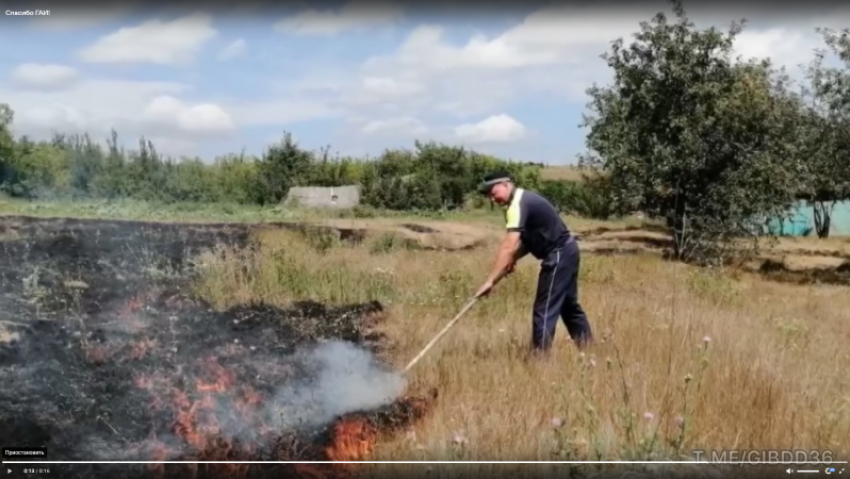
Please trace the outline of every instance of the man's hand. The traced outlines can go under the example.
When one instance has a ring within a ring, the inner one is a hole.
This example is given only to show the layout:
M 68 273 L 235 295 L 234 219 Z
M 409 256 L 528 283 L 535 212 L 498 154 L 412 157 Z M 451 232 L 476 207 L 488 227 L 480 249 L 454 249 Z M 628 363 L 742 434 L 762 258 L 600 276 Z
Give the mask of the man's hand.
M 475 296 L 476 299 L 483 297 L 489 294 L 495 285 L 492 282 L 488 281 L 481 286 Z
M 475 297 L 478 298 L 486 296 L 491 292 L 495 285 L 492 281 L 488 281 L 480 287 Z M 506 266 L 504 276 L 512 274 L 515 270 L 516 262 L 511 262 Z
M 520 233 L 511 230 L 505 237 L 498 252 L 495 264 L 486 282 L 481 286 L 476 294 L 475 298 L 479 298 L 487 295 L 500 280 L 514 271 L 517 260 L 525 254 L 520 238 Z

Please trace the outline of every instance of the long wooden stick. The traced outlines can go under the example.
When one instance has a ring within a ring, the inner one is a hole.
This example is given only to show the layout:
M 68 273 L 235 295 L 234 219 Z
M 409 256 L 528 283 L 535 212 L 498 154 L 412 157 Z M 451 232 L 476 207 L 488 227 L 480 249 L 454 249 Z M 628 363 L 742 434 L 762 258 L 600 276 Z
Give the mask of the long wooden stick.
M 451 328 L 455 325 L 460 318 L 468 312 L 477 301 L 478 298 L 473 298 L 430 342 L 425 346 L 417 356 L 413 358 L 403 370 L 403 374 L 408 372 Z

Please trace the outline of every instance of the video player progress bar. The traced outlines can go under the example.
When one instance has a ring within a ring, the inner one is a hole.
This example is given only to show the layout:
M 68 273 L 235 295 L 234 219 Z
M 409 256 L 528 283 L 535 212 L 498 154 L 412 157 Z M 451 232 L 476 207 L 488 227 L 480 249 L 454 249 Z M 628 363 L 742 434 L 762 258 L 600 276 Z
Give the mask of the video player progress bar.
M 786 462 L 780 463 L 767 461 L 737 462 L 730 461 L 720 462 L 698 461 L 13 461 L 3 460 L 2 463 L 9 464 L 690 464 L 721 465 L 789 465 L 793 464 L 806 465 L 811 465 L 811 462 Z M 821 464 L 848 464 L 848 461 L 828 461 Z M 798 470 L 794 472 L 820 472 L 816 470 Z

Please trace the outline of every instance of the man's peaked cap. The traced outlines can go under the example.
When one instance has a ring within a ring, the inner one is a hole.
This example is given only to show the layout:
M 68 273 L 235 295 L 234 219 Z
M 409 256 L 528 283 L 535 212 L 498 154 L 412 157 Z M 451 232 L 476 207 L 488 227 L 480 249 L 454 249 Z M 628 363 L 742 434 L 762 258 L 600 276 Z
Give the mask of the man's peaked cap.
M 486 175 L 483 180 L 479 185 L 478 189 L 479 193 L 487 195 L 494 185 L 504 182 L 508 181 L 512 181 L 510 174 L 506 171 L 502 170 L 497 170 Z

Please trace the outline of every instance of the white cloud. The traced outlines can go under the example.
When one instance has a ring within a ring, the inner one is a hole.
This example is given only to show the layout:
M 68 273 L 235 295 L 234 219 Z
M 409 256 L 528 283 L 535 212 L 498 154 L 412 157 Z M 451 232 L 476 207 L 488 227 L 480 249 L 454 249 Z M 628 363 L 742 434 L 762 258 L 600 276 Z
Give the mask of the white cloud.
M 497 114 L 489 117 L 475 124 L 464 124 L 455 128 L 455 133 L 458 138 L 469 141 L 472 143 L 496 143 L 517 141 L 525 137 L 526 133 L 526 129 L 524 125 L 508 115 L 504 114 Z
M 108 132 L 113 125 L 121 133 L 127 126 L 138 126 L 140 112 L 144 111 L 148 103 L 158 96 L 167 94 L 177 95 L 187 90 L 188 86 L 176 83 L 103 80 L 85 80 L 64 91 L 42 92 L 34 92 L 22 91 L 5 86 L 0 86 L 0 96 L 7 98 L 10 105 L 16 112 L 15 127 L 22 133 L 39 136 L 54 130 L 77 133 L 89 130 L 93 134 L 99 136 Z M 136 134 L 131 131 L 126 134 Z
M 226 61 L 232 59 L 241 55 L 246 51 L 247 43 L 244 39 L 240 38 L 229 44 L 220 52 L 218 57 L 220 61 Z
M 672 20 L 674 16 L 665 0 L 631 6 L 615 3 L 580 6 L 559 3 L 532 12 L 522 22 L 495 35 L 474 34 L 459 42 L 442 26 L 425 24 L 415 28 L 394 52 L 374 56 L 364 61 L 359 70 L 314 76 L 308 72 L 299 96 L 300 101 L 326 105 L 348 117 L 366 117 L 374 122 L 363 121 L 355 131 L 361 136 L 367 131 L 392 131 L 382 123 L 410 117 L 429 127 L 428 135 L 435 135 L 447 115 L 460 119 L 462 124 L 454 133 L 464 133 L 469 141 L 491 138 L 485 131 L 499 131 L 496 126 L 506 127 L 501 138 L 521 137 L 520 129 L 507 128 L 509 118 L 498 115 L 519 101 L 562 102 L 566 112 L 587 102 L 586 89 L 595 82 L 608 83 L 612 72 L 600 55 L 609 50 L 611 41 L 621 37 L 627 45 L 640 29 L 640 22 L 650 20 L 659 12 L 663 12 Z M 801 9 L 797 12 L 778 9 L 757 11 L 743 3 L 737 11 L 709 8 L 689 9 L 689 16 L 701 29 L 713 25 L 725 31 L 732 21 L 745 17 L 751 21 L 736 43 L 737 52 L 745 56 L 771 56 L 777 64 L 797 70 L 796 65 L 811 61 L 813 48 L 823 45 L 813 27 L 838 25 L 849 16 L 844 13 L 831 15 Z M 491 123 L 474 124 L 477 120 L 490 116 Z
M 749 30 L 743 31 L 736 39 L 734 47 L 737 55 L 741 55 L 743 59 L 770 57 L 777 64 L 786 67 L 791 74 L 799 71 L 798 66 L 809 64 L 814 58 L 814 53 L 816 49 L 825 47 L 823 40 L 812 32 L 799 29 L 783 28 L 771 28 L 763 31 Z
M 421 121 L 412 117 L 399 117 L 380 120 L 372 120 L 365 123 L 360 129 L 361 132 L 369 135 L 382 134 L 384 135 L 389 134 L 395 136 L 413 136 L 426 134 L 429 130 L 427 126 Z
M 397 72 L 401 75 L 418 78 L 436 78 L 451 72 L 453 79 L 458 75 L 500 75 L 512 72 L 526 72 L 543 67 L 586 67 L 598 62 L 600 70 L 604 68 L 603 62 L 597 57 L 606 50 L 606 44 L 619 36 L 625 36 L 638 29 L 638 21 L 645 19 L 632 9 L 620 8 L 615 13 L 587 7 L 559 6 L 541 9 L 529 15 L 518 25 L 492 38 L 479 33 L 474 35 L 462 45 L 454 45 L 446 38 L 444 29 L 438 26 L 424 25 L 416 28 L 392 55 L 370 58 L 364 66 L 368 71 Z
M 17 135 L 25 134 L 35 138 L 48 138 L 54 131 L 69 133 L 89 133 L 95 139 L 105 139 L 113 127 L 131 148 L 140 136 L 160 139 L 165 147 L 158 146 L 162 152 L 168 154 L 181 154 L 188 150 L 182 147 L 202 141 L 225 139 L 236 127 L 236 122 L 224 106 L 210 103 L 190 102 L 183 97 L 191 88 L 181 83 L 82 79 L 64 91 L 22 91 L 12 85 L 0 85 L 0 97 L 5 98 L 15 112 L 14 130 Z M 179 150 L 167 151 L 167 145 L 182 145 Z
M 163 95 L 155 98 L 148 103 L 143 113 L 142 118 L 147 121 L 175 127 L 185 132 L 198 133 L 226 133 L 234 128 L 234 123 L 228 114 L 218 105 L 205 103 L 192 106 L 188 106 L 181 101 L 169 95 Z
M 11 76 L 12 81 L 19 87 L 24 89 L 39 90 L 55 90 L 70 87 L 78 78 L 78 72 L 73 68 L 65 65 L 45 64 L 28 63 L 20 65 L 13 70 Z
M 279 97 L 275 96 L 267 101 L 242 101 L 234 100 L 223 105 L 238 125 L 243 126 L 285 125 L 293 123 L 322 119 L 344 117 L 347 111 L 318 99 L 300 98 L 297 93 Z
M 365 76 L 362 81 L 362 88 L 365 93 L 378 94 L 385 96 L 407 96 L 424 92 L 426 89 L 424 85 L 415 81 L 403 80 L 386 77 L 381 77 Z
M 331 36 L 348 31 L 363 30 L 398 21 L 402 17 L 403 11 L 400 5 L 390 0 L 351 0 L 338 10 L 322 10 L 310 9 L 279 21 L 273 27 L 280 32 L 301 35 Z
M 182 17 L 169 22 L 154 19 L 133 27 L 124 27 L 113 33 L 100 38 L 96 43 L 82 50 L 79 54 L 82 60 L 94 63 L 140 63 L 173 64 L 190 62 L 205 43 L 217 35 L 217 31 L 213 28 L 211 15 L 198 13 Z
M 461 42 L 454 41 L 440 25 L 422 25 L 412 31 L 401 45 L 391 54 L 375 56 L 363 63 L 360 85 L 350 85 L 343 102 L 354 107 L 380 109 L 390 107 L 424 119 L 426 114 L 449 114 L 462 118 L 494 114 L 521 98 L 536 95 L 555 101 L 574 104 L 586 102 L 586 89 L 595 82 L 606 83 L 611 80 L 611 71 L 600 55 L 609 50 L 610 42 L 620 37 L 627 45 L 639 30 L 641 21 L 649 21 L 659 12 L 664 12 L 670 20 L 674 16 L 665 0 L 629 5 L 615 3 L 578 6 L 559 2 L 531 13 L 519 24 L 496 35 L 475 34 Z M 735 43 L 737 53 L 745 56 L 772 57 L 777 66 L 786 66 L 791 73 L 799 71 L 797 64 L 811 62 L 813 49 L 824 45 L 814 30 L 815 26 L 838 26 L 849 17 L 845 11 L 837 11 L 832 15 L 814 11 L 754 10 L 744 4 L 736 11 L 697 6 L 687 13 L 700 29 L 713 25 L 725 31 L 733 20 L 745 17 L 751 21 Z M 405 90 L 395 85 L 411 85 Z
M 451 45 L 445 38 L 444 28 L 426 24 L 415 29 L 397 51 L 389 57 L 371 59 L 367 66 L 379 67 L 392 65 L 410 68 L 424 68 L 431 74 L 459 69 L 482 69 L 505 70 L 541 65 L 572 63 L 598 55 L 602 52 L 582 48 L 603 45 L 620 34 L 636 29 L 638 19 L 624 11 L 617 15 L 606 14 L 604 23 L 598 10 L 581 9 L 571 6 L 543 9 L 531 14 L 520 24 L 493 38 L 489 38 L 482 34 L 475 34 L 462 46 Z M 429 58 L 423 63 L 422 58 Z
M 620 6 L 618 12 L 607 12 L 594 9 L 559 6 L 531 13 L 521 24 L 491 38 L 478 33 L 459 45 L 451 42 L 442 26 L 424 25 L 417 27 L 393 54 L 371 57 L 362 66 L 363 78 L 381 78 L 380 88 L 370 88 L 366 81 L 347 95 L 346 101 L 352 104 L 391 105 L 421 117 L 424 111 L 430 114 L 449 114 L 459 118 L 467 118 L 496 113 L 509 102 L 524 94 L 542 93 L 559 100 L 583 100 L 584 88 L 607 73 L 605 63 L 598 58 L 610 40 L 636 30 L 641 17 Z M 410 85 L 407 89 L 391 88 L 396 85 Z

